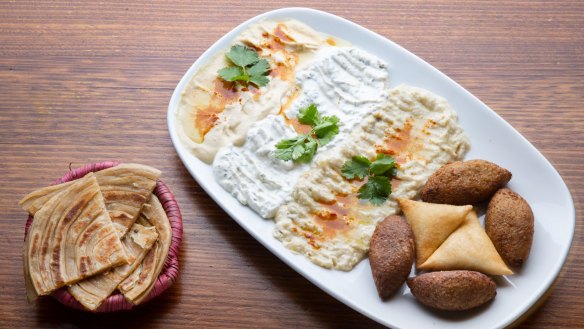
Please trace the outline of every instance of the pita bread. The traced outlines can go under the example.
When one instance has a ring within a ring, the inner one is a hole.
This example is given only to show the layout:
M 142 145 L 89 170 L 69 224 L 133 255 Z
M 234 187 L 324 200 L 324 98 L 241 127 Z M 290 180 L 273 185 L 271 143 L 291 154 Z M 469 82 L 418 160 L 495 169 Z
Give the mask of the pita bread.
M 416 266 L 419 268 L 440 246 L 464 221 L 469 212 L 472 210 L 472 206 L 468 205 L 464 206 L 459 206 L 421 202 L 401 198 L 397 198 L 400 206 L 411 227 L 415 237 L 416 261 Z
M 25 242 L 25 274 L 29 283 L 29 296 L 40 295 L 46 295 L 63 286 L 70 284 L 118 265 L 128 263 L 128 257 L 109 217 L 94 174 L 90 173 L 56 194 L 36 213 Z
M 118 288 L 131 303 L 139 304 L 148 296 L 164 266 L 169 250 L 172 238 L 172 232 L 170 223 L 162 205 L 156 196 L 152 195 L 149 202 L 145 205 L 137 221 L 141 225 L 155 227 L 159 234 L 159 238 L 152 249 L 148 253 L 142 262 L 118 287 Z
M 96 310 L 103 302 L 130 273 L 136 269 L 157 240 L 158 235 L 154 226 L 147 227 L 137 224 L 133 224 L 131 228 L 122 241 L 129 254 L 133 259 L 131 263 L 116 267 L 106 272 L 81 281 L 69 287 L 68 290 L 71 295 L 85 307 L 90 310 Z
M 448 238 L 430 257 L 427 261 L 420 265 L 419 268 L 425 270 L 472 270 L 484 273 L 490 275 L 510 275 L 514 273 L 507 266 L 497 252 L 493 244 L 482 227 L 475 212 L 471 211 L 467 216 L 465 222 L 454 232 Z
M 95 172 L 96 177 L 112 222 L 118 232 L 119 236 L 123 236 L 136 220 L 144 203 L 147 202 L 156 185 L 156 181 L 160 175 L 160 171 L 154 168 L 148 166 L 137 164 L 120 164 L 120 165 Z M 33 215 L 42 208 L 45 203 L 55 195 L 72 185 L 75 181 L 56 185 L 42 188 L 31 193 L 24 197 L 19 203 L 24 209 Z

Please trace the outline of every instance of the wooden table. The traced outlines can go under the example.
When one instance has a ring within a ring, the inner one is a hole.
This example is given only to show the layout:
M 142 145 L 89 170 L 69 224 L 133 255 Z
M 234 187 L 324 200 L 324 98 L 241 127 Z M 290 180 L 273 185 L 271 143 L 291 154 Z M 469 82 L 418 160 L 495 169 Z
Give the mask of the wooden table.
M 441 1 L 375 2 L 342 0 L 318 5 L 307 2 L 257 1 L 71 1 L 17 1 L 0 2 L 0 251 L 0 328 L 57 327 L 65 328 L 121 326 L 125 327 L 272 328 L 378 328 L 382 327 L 335 300 L 282 263 L 229 218 L 186 172 L 171 143 L 166 126 L 167 105 L 175 85 L 194 60 L 217 39 L 247 18 L 283 6 L 309 6 L 340 15 L 393 40 L 436 66 L 485 102 L 531 141 L 557 168 L 573 193 L 578 215 L 573 247 L 555 288 L 546 303 L 519 327 L 526 328 L 572 328 L 584 326 L 584 234 L 582 210 L 584 202 L 584 1 Z M 163 170 L 163 179 L 174 190 L 184 217 L 184 237 L 181 254 L 182 276 L 164 296 L 128 314 L 95 315 L 72 311 L 49 299 L 30 305 L 25 302 L 21 252 L 25 215 L 16 202 L 32 189 L 46 184 L 67 171 L 69 167 L 109 159 L 149 164 Z

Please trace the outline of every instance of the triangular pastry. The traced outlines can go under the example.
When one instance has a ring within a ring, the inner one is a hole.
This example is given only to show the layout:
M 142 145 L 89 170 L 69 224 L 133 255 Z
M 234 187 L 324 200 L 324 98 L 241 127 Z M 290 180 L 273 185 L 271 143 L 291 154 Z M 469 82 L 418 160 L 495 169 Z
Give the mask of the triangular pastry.
M 490 275 L 511 275 L 513 273 L 504 262 L 496 250 L 493 244 L 482 227 L 475 212 L 471 211 L 467 216 L 465 222 L 454 232 L 444 242 L 419 268 L 423 270 L 472 270 L 484 273 Z
M 404 214 L 411 227 L 414 234 L 416 251 L 416 266 L 419 268 L 440 246 L 463 222 L 468 214 L 472 210 L 472 206 L 468 205 L 464 206 L 459 206 L 429 203 L 399 198 L 397 199 Z

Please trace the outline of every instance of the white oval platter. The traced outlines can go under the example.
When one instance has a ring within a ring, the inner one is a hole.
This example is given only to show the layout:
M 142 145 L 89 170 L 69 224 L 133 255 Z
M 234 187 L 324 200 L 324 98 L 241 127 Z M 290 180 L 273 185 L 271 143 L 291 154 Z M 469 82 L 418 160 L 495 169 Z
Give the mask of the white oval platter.
M 538 150 L 510 125 L 478 99 L 451 79 L 418 57 L 388 39 L 347 20 L 325 12 L 304 8 L 284 8 L 259 15 L 245 22 L 226 34 L 201 55 L 185 74 L 174 91 L 168 108 L 168 129 L 175 148 L 184 165 L 199 184 L 238 224 L 279 258 L 318 287 L 357 311 L 387 326 L 395 328 L 498 328 L 510 325 L 535 304 L 551 285 L 561 269 L 569 251 L 574 232 L 575 212 L 571 195 L 560 175 Z M 176 129 L 176 111 L 180 96 L 187 83 L 200 67 L 214 56 L 225 51 L 233 39 L 251 24 L 260 20 L 293 18 L 304 22 L 316 30 L 348 41 L 354 45 L 375 55 L 389 63 L 391 87 L 404 83 L 423 88 L 446 98 L 459 115 L 460 122 L 471 141 L 471 151 L 467 154 L 466 159 L 486 159 L 500 165 L 514 173 L 508 186 L 523 196 L 530 203 L 535 215 L 535 235 L 530 257 L 518 274 L 497 280 L 497 296 L 492 303 L 472 311 L 455 313 L 434 312 L 418 304 L 405 285 L 394 297 L 387 301 L 380 300 L 375 289 L 368 260 L 364 260 L 350 272 L 327 270 L 313 264 L 303 256 L 292 253 L 272 236 L 273 221 L 263 219 L 250 209 L 242 205 L 215 182 L 210 166 L 200 161 L 181 144 Z

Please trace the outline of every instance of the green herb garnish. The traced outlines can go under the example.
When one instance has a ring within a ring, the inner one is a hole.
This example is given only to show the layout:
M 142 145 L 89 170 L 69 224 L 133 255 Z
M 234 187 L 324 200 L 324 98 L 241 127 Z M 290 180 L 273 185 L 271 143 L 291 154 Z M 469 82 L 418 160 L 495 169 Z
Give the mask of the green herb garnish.
M 342 170 L 342 174 L 345 178 L 349 179 L 353 179 L 357 178 L 362 179 L 369 175 L 369 170 L 371 163 L 366 157 L 360 156 L 353 156 L 352 160 L 348 161 L 343 165 Z
M 289 160 L 296 161 L 307 162 L 311 160 L 316 151 L 318 147 L 318 142 L 309 134 L 303 134 L 291 139 L 286 139 L 282 140 L 276 144 L 276 158 L 287 161 Z
M 313 157 L 319 147 L 328 143 L 339 133 L 339 119 L 335 116 L 325 116 L 321 117 L 316 106 L 312 103 L 310 106 L 300 109 L 297 116 L 299 123 L 312 126 L 311 131 L 307 134 L 301 134 L 294 138 L 282 140 L 276 144 L 276 158 L 287 161 L 309 162 Z
M 226 67 L 218 71 L 219 76 L 225 81 L 234 82 L 246 85 L 251 83 L 259 87 L 265 86 L 269 81 L 267 75 L 270 70 L 270 65 L 266 59 L 260 59 L 258 53 L 254 50 L 246 46 L 240 45 L 234 45 L 226 55 L 226 56 L 235 66 Z
M 397 172 L 395 161 L 391 156 L 384 154 L 378 154 L 375 161 L 371 162 L 366 157 L 360 156 L 355 156 L 344 164 L 341 170 L 342 175 L 348 179 L 363 179 L 368 176 L 367 182 L 358 190 L 358 199 L 368 199 L 372 204 L 377 205 L 383 204 L 391 193 L 391 178 L 395 176 Z

